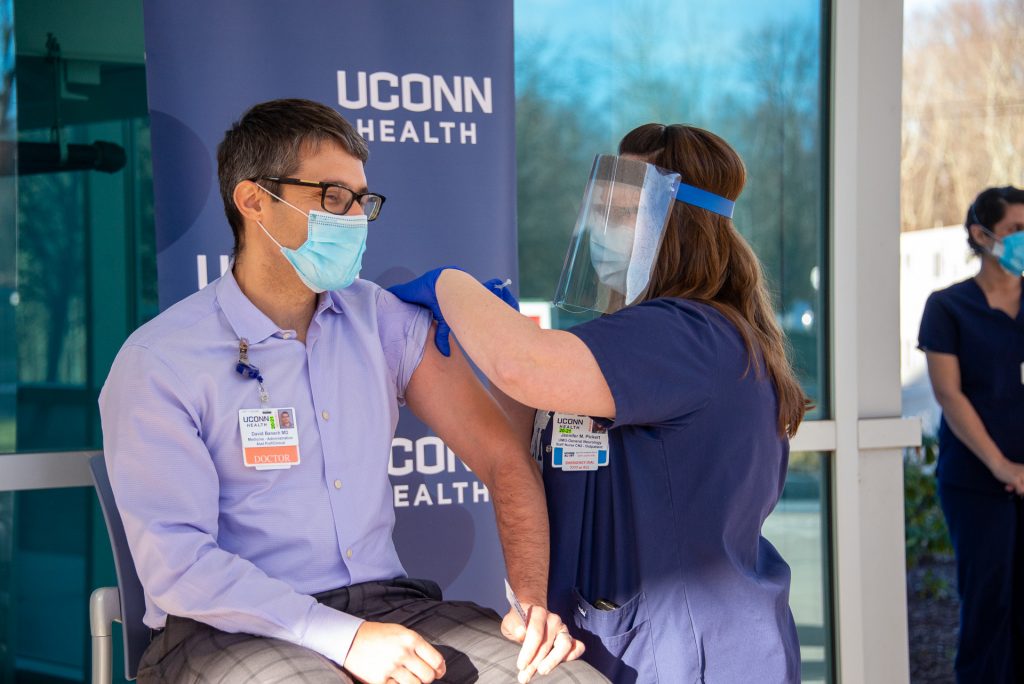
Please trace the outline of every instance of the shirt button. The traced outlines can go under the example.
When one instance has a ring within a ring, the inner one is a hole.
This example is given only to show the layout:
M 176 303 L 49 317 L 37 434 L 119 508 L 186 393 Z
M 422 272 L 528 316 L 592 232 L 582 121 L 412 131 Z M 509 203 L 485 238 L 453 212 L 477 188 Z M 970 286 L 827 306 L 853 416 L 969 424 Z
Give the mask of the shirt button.
M 350 547 L 346 552 L 346 557 L 350 559 L 352 558 L 353 554 L 352 550 Z
M 336 479 L 333 484 L 334 484 L 335 489 L 341 489 L 342 485 L 342 483 L 340 480 Z
M 330 416 L 328 411 L 324 409 L 321 413 L 321 415 L 324 421 L 328 421 Z
M 288 332 L 284 332 L 286 333 L 283 333 L 282 337 L 287 340 L 292 338 L 292 333 Z

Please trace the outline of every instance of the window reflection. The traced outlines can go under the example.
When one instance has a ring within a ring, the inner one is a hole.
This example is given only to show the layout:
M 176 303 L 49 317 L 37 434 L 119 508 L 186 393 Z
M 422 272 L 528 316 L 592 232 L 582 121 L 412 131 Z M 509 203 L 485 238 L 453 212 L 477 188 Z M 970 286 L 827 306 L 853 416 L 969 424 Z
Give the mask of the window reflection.
M 782 498 L 764 526 L 763 534 L 779 551 L 790 566 L 792 573 L 790 604 L 797 627 L 801 649 L 803 682 L 818 682 L 831 681 L 829 665 L 832 646 L 830 636 L 830 622 L 827 597 L 831 594 L 828 559 L 830 554 L 828 478 L 829 455 L 820 453 L 793 453 L 790 458 L 790 467 Z
M 156 289 L 152 189 L 140 5 L 135 13 L 118 11 L 123 23 L 112 33 L 109 14 L 99 4 L 92 8 L 22 0 L 0 0 L 0 24 L 5 45 L 6 86 L 16 79 L 17 95 L 0 96 L 0 154 L 6 174 L 0 173 L 0 238 L 11 247 L 0 252 L 0 453 L 93 449 L 100 445 L 96 398 L 115 354 L 129 333 L 156 312 Z M 103 524 L 91 487 L 0 493 L 0 681 L 86 681 L 89 672 L 87 599 L 93 587 L 114 584 L 113 565 Z M 72 36 L 55 35 L 72 15 L 80 30 Z M 61 50 L 61 38 L 66 38 L 73 49 Z
M 735 224 L 761 258 L 776 298 L 778 316 L 792 346 L 798 374 L 817 408 L 810 418 L 826 415 L 823 346 L 824 315 L 821 259 L 825 221 L 824 210 L 822 92 L 822 19 L 819 1 L 790 2 L 785 9 L 750 0 L 722 8 L 693 0 L 682 2 L 652 1 L 627 3 L 574 0 L 555 4 L 522 0 L 516 4 L 516 122 L 521 293 L 525 299 L 551 300 L 594 154 L 614 152 L 619 137 L 635 126 L 652 121 L 695 124 L 721 134 L 742 155 L 748 168 L 748 184 L 737 205 Z

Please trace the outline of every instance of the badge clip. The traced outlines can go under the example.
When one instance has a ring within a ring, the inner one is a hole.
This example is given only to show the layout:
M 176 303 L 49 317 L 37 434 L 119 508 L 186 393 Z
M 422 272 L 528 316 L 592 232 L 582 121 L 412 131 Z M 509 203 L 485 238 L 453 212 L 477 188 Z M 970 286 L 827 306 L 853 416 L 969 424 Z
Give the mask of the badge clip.
M 235 367 L 236 372 L 245 377 L 256 380 L 258 384 L 258 388 L 261 404 L 266 404 L 269 400 L 269 396 L 264 386 L 264 379 L 258 367 L 249 362 L 248 353 L 249 345 L 247 339 L 241 338 L 239 344 L 239 357 Z

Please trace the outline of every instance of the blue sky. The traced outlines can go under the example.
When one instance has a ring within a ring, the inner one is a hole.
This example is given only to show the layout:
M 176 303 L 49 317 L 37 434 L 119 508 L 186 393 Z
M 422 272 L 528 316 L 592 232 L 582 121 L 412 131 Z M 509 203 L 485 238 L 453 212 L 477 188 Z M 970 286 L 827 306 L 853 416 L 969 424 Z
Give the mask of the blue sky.
M 693 104 L 699 108 L 710 98 L 719 100 L 725 95 L 742 99 L 749 95 L 752 41 L 763 27 L 775 27 L 792 36 L 794 26 L 804 26 L 816 33 L 821 19 L 821 0 L 733 0 L 729 2 L 697 0 L 515 0 L 515 31 L 518 60 L 525 55 L 540 60 L 551 86 L 546 98 L 592 105 L 603 91 L 628 92 L 628 79 L 644 71 L 666 77 L 684 88 L 692 84 Z M 650 92 L 636 91 L 636 99 L 650 98 Z M 517 69 L 517 78 L 525 77 Z
M 820 14 L 819 0 L 737 0 L 729 3 L 688 0 L 617 0 L 518 0 L 515 4 L 515 18 L 517 34 L 546 36 L 552 38 L 601 32 L 625 15 L 636 15 L 646 10 L 653 31 L 669 26 L 677 27 L 680 40 L 709 41 L 724 34 L 742 33 L 763 24 L 800 17 L 816 17 Z M 688 35 L 685 28 L 695 20 L 700 26 L 702 35 Z

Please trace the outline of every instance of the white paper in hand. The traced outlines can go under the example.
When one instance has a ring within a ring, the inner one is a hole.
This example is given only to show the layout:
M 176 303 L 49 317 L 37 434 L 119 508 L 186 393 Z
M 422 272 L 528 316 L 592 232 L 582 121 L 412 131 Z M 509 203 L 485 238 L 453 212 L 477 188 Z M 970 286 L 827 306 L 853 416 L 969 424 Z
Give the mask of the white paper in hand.
M 506 596 L 510 606 L 514 609 L 521 619 L 524 626 L 527 624 L 527 615 L 511 587 L 507 579 L 505 579 L 505 584 Z

